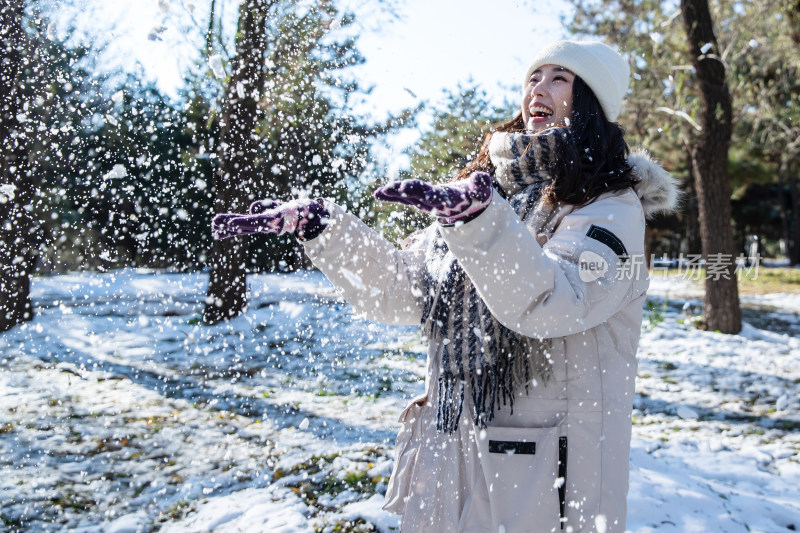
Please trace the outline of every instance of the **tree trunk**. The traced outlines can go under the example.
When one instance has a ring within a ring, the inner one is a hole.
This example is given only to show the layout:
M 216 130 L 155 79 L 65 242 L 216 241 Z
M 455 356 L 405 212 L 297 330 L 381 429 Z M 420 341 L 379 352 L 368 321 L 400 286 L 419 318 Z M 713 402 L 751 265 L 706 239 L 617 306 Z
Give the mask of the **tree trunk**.
M 791 256 L 790 246 L 791 238 L 789 212 L 787 208 L 787 203 L 788 199 L 786 193 L 786 189 L 784 165 L 782 163 L 779 168 L 777 177 L 778 181 L 777 198 L 776 200 L 779 206 L 781 222 L 781 235 L 782 239 L 785 244 L 785 251 L 787 258 Z
M 792 223 L 790 224 L 791 230 L 789 234 L 789 241 L 787 242 L 788 254 L 791 265 L 800 265 L 800 193 L 798 190 L 798 179 L 795 174 L 788 179 L 792 214 Z
M 697 191 L 702 245 L 707 267 L 705 283 L 705 328 L 726 333 L 738 333 L 741 329 L 741 316 L 735 267 L 736 257 L 731 225 L 731 187 L 728 174 L 728 154 L 732 130 L 731 98 L 726 79 L 725 67 L 719 58 L 720 54 L 714 32 L 707 0 L 681 0 L 681 10 L 688 39 L 690 59 L 695 70 L 699 86 L 701 131 L 692 150 L 693 170 Z
M 21 82 L 22 68 L 22 51 L 25 46 L 25 36 L 22 24 L 25 0 L 0 0 L 0 97 L 0 272 L 0 331 L 5 331 L 22 322 L 34 318 L 30 298 L 30 274 L 34 265 L 35 256 L 33 248 L 32 221 L 25 207 L 31 204 L 33 189 L 31 174 L 27 161 L 27 138 L 24 129 Z
M 221 114 L 219 156 L 220 165 L 214 177 L 215 212 L 245 212 L 254 197 L 252 184 L 256 181 L 256 161 L 258 140 L 253 137 L 258 117 L 257 103 L 264 84 L 264 60 L 267 46 L 265 26 L 269 9 L 276 0 L 245 0 L 240 6 L 235 56 L 231 62 L 232 72 Z M 209 257 L 209 284 L 203 321 L 210 324 L 238 316 L 246 306 L 246 266 L 248 251 L 247 241 L 243 238 L 232 238 L 213 242 Z
M 694 167 L 691 154 L 691 146 L 685 146 L 688 172 L 690 178 L 687 182 L 685 212 L 687 218 L 686 221 L 687 245 L 686 250 L 687 255 L 697 254 L 702 252 L 702 246 L 700 237 L 698 207 L 696 187 L 693 178 L 694 175 L 693 170 Z

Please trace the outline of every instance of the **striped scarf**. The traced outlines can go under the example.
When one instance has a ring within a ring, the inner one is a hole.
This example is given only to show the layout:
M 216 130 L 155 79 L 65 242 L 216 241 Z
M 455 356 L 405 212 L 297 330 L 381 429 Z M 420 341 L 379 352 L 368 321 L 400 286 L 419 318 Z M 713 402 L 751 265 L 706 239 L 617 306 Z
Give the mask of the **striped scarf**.
M 441 373 L 438 382 L 437 429 L 451 433 L 456 430 L 462 413 L 467 387 L 474 407 L 473 420 L 478 427 L 485 427 L 499 407 L 508 405 L 513 412 L 515 394 L 523 390 L 527 393 L 529 386 L 548 382 L 552 373 L 549 357 L 550 341 L 526 337 L 507 328 L 496 320 L 436 228 L 426 250 L 424 325 L 431 338 L 441 338 L 439 353 Z M 490 143 L 490 155 L 495 168 L 495 186 L 535 236 L 540 233 L 552 234 L 551 219 L 555 209 L 542 199 L 542 191 L 555 177 L 559 167 L 558 156 L 575 154 L 570 131 L 566 128 L 553 128 L 536 135 L 513 133 L 494 133 Z

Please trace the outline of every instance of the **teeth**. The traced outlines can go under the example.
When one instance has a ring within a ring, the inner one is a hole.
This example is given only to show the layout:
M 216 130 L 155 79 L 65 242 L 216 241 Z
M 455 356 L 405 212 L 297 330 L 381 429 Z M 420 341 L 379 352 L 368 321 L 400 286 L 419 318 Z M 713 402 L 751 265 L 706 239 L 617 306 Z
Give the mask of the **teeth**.
M 531 115 L 542 115 L 549 116 L 553 114 L 551 110 L 543 106 L 535 105 L 530 107 L 530 111 Z

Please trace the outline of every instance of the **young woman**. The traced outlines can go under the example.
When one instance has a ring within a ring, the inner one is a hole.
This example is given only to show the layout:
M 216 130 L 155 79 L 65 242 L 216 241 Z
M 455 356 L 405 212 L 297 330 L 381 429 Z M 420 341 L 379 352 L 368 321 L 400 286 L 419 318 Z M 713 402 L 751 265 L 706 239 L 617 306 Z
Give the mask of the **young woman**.
M 403 515 L 403 532 L 453 531 L 464 532 L 624 532 L 632 408 L 643 303 L 648 283 L 644 262 L 645 216 L 674 207 L 677 189 L 671 177 L 644 153 L 629 154 L 622 130 L 615 122 L 628 87 L 629 67 L 620 55 L 603 43 L 559 41 L 538 52 L 525 75 L 521 114 L 488 135 L 476 159 L 443 186 L 412 179 L 386 185 L 376 192 L 377 199 L 411 205 L 437 216 L 437 223 L 414 235 L 401 251 L 336 204 L 308 200 L 256 202 L 248 215 L 218 215 L 213 223 L 217 238 L 252 232 L 293 233 L 303 240 L 307 254 L 355 308 L 372 319 L 398 324 L 421 324 L 429 339 L 426 390 L 402 412 L 394 469 L 386 496 L 386 509 Z

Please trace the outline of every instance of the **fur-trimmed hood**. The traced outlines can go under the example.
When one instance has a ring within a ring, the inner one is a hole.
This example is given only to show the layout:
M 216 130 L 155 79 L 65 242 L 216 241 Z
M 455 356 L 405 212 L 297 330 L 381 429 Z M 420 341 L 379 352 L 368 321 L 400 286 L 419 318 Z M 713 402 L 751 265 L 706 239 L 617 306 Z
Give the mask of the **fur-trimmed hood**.
M 639 182 L 635 185 L 635 190 L 641 201 L 646 218 L 651 219 L 657 214 L 674 212 L 678 206 L 681 194 L 677 180 L 650 156 L 645 148 L 637 147 L 631 151 L 628 160 Z

